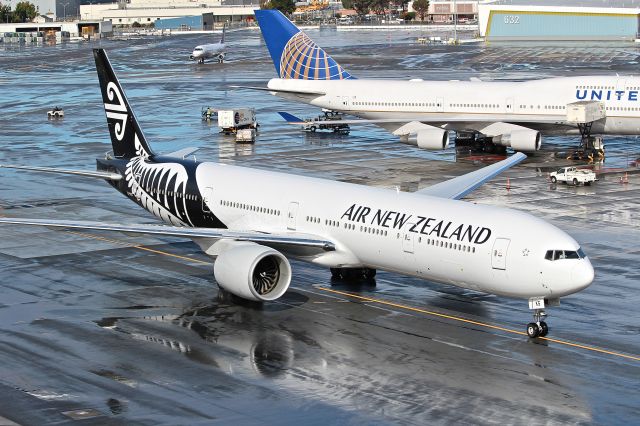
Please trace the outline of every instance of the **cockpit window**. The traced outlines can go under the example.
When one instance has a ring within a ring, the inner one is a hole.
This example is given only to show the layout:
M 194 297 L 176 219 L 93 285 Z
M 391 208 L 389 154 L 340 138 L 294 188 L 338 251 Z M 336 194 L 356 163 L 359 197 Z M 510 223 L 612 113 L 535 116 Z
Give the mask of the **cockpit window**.
M 201 47 L 197 47 L 193 50 L 196 51 L 203 51 L 203 48 Z
M 587 257 L 580 247 L 577 251 L 561 250 L 550 250 L 545 253 L 545 259 L 554 261 L 564 259 L 581 259 Z

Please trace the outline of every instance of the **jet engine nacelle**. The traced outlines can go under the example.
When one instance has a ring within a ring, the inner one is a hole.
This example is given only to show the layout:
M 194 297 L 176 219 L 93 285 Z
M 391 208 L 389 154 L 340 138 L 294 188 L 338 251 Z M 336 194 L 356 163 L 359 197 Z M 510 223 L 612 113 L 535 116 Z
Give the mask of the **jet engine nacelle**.
M 508 133 L 502 135 L 500 144 L 504 146 L 510 146 L 513 150 L 518 151 L 530 152 L 539 150 L 541 145 L 541 135 L 539 131 L 528 129 L 520 129 L 518 130 L 514 130 Z
M 509 123 L 497 122 L 489 125 L 484 128 L 477 130 L 487 137 L 491 137 L 494 144 L 511 148 L 516 151 L 530 152 L 540 150 L 542 139 L 540 132 L 529 128 Z
M 449 144 L 449 138 L 448 131 L 437 127 L 431 127 L 433 128 L 419 129 L 414 132 L 416 133 L 408 134 L 407 143 L 414 145 L 422 149 L 429 150 L 443 150 L 447 148 Z
M 222 251 L 218 256 L 214 265 L 214 276 L 220 287 L 239 297 L 254 301 L 268 301 L 278 299 L 288 288 L 292 277 L 290 264 L 286 257 L 274 249 L 250 242 L 235 242 L 231 246 Z

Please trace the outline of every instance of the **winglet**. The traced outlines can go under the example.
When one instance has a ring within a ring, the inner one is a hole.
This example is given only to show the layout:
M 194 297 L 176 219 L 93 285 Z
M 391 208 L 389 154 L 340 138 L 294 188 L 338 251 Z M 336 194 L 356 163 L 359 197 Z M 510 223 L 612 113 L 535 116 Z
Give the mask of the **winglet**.
M 290 124 L 304 124 L 305 122 L 304 120 L 291 114 L 287 112 L 278 112 L 279 115 L 286 121 Z
M 473 191 L 486 182 L 504 171 L 523 161 L 527 156 L 522 153 L 516 153 L 511 157 L 491 165 L 482 168 L 473 172 L 436 184 L 418 191 L 415 193 L 443 198 L 456 199 L 462 198 Z

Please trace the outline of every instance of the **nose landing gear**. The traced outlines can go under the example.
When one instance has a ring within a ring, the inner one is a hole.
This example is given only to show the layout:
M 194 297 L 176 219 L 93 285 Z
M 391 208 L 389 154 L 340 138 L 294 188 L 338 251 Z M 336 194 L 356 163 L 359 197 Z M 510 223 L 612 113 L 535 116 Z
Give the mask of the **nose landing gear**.
M 527 334 L 530 338 L 543 337 L 547 335 L 549 330 L 547 324 L 544 320 L 547 316 L 546 312 L 542 309 L 534 309 L 534 322 L 529 323 L 526 330 Z

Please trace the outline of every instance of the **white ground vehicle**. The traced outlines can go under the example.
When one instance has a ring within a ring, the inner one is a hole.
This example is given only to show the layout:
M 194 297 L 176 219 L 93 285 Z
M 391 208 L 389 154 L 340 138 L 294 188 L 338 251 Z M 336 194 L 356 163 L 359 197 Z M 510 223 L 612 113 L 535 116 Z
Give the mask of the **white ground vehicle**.
M 550 178 L 552 183 L 555 183 L 559 181 L 567 183 L 571 182 L 572 183 L 577 186 L 581 183 L 588 186 L 593 182 L 597 180 L 596 175 L 592 170 L 577 169 L 576 167 L 565 167 L 550 173 Z
M 56 119 L 63 118 L 64 116 L 64 111 L 60 108 L 56 106 L 51 110 L 47 112 L 47 115 L 48 119 Z

